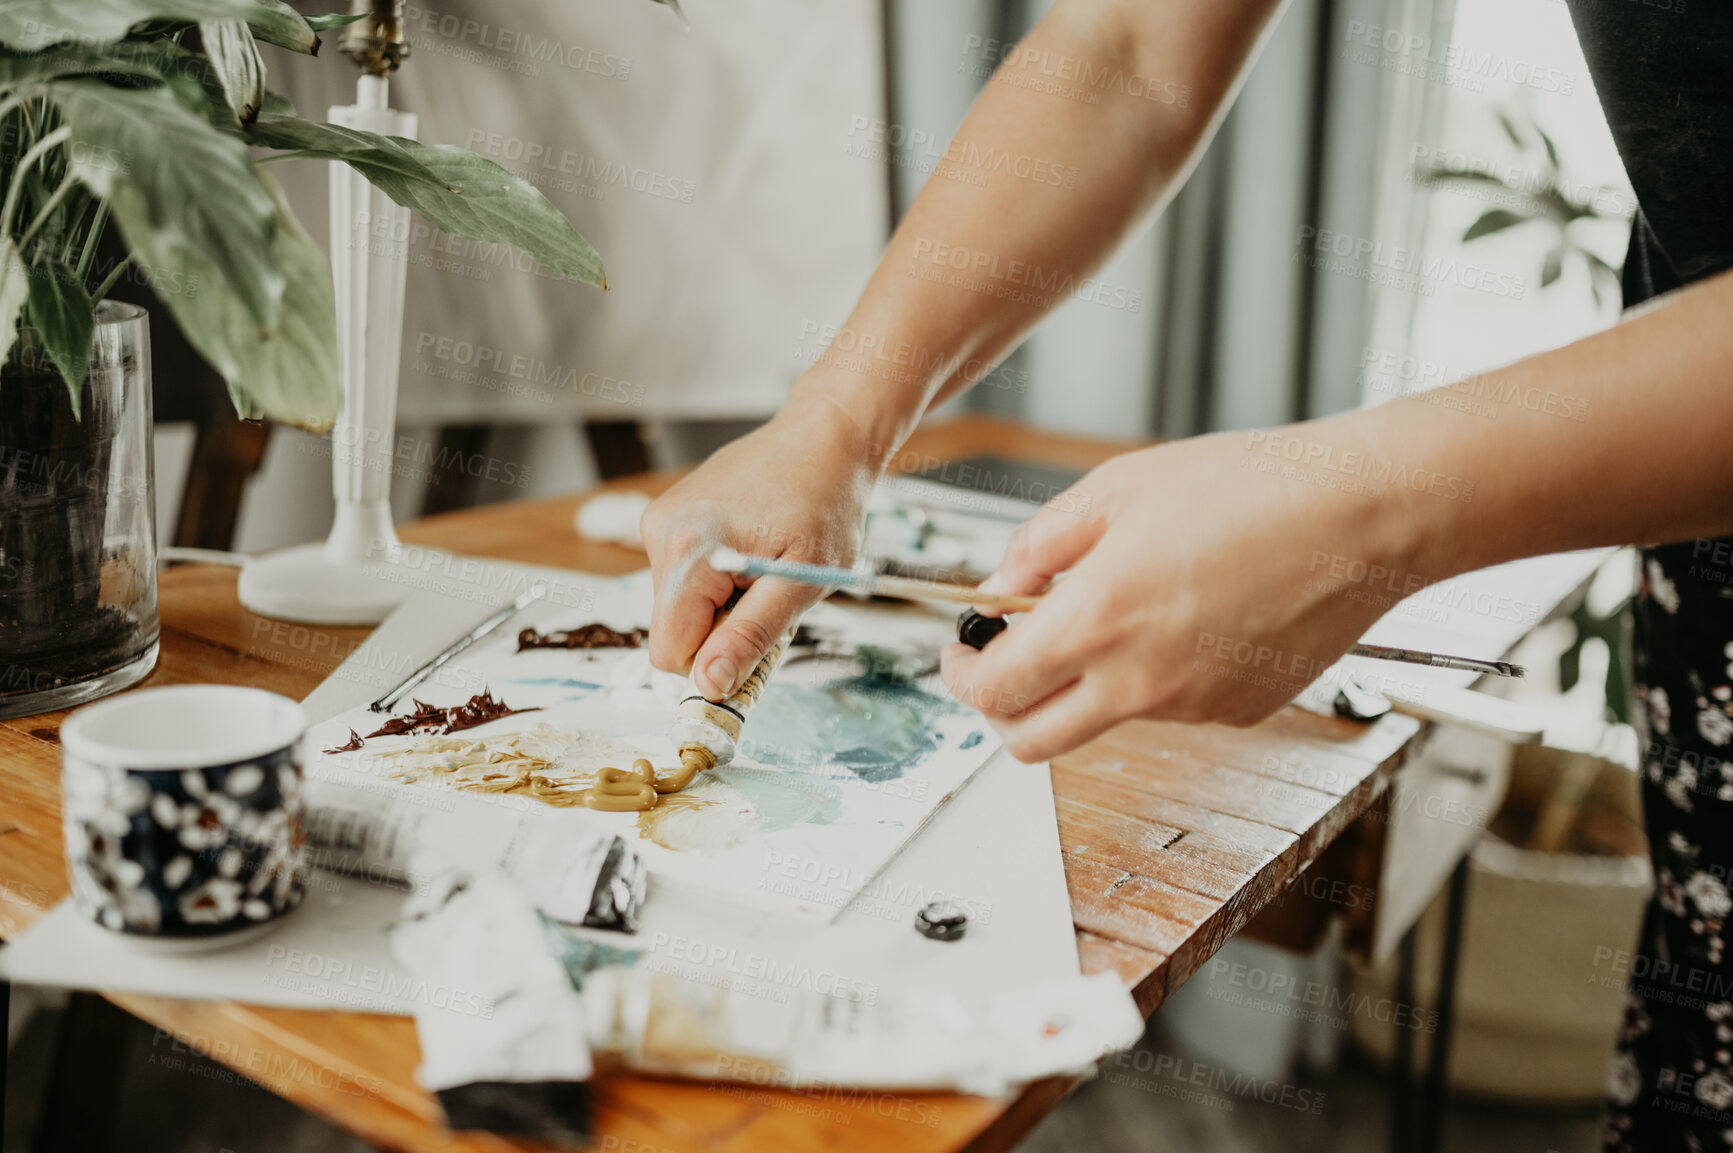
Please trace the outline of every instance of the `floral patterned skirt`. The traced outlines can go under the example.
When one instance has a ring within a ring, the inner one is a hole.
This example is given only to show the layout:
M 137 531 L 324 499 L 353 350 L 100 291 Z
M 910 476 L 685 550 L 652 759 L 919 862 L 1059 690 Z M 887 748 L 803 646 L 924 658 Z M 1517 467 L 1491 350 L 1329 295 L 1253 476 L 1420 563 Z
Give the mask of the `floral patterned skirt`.
M 1610 952 L 1627 980 L 1627 1006 L 1616 1052 L 1609 1067 L 1607 1148 L 1618 1151 L 1733 1150 L 1733 966 L 1728 963 L 1725 936 L 1730 911 L 1729 871 L 1733 869 L 1733 538 L 1695 540 L 1644 551 L 1635 611 L 1636 717 L 1643 741 L 1643 810 L 1656 884 L 1635 949 L 1614 941 L 1597 948 L 1597 963 Z

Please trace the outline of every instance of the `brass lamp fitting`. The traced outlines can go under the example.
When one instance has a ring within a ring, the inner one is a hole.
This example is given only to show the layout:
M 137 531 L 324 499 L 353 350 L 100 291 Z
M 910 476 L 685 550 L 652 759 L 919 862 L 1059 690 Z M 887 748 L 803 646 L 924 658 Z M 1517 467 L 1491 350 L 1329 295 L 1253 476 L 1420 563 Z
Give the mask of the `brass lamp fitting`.
M 344 27 L 339 43 L 340 50 L 354 60 L 363 71 L 371 75 L 383 77 L 396 70 L 411 51 L 404 34 L 402 16 L 402 0 L 352 0 L 350 13 L 365 17 Z

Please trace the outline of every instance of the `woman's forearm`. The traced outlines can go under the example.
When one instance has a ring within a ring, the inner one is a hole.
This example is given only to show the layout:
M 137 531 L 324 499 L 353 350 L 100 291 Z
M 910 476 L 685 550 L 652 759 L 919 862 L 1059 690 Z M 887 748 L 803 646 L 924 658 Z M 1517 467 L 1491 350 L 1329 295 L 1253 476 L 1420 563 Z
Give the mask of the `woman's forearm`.
M 929 405 L 979 379 L 1041 319 L 1105 263 L 1129 234 L 1167 200 L 1201 151 L 1281 0 L 1060 0 L 1041 24 L 1007 54 L 895 234 L 864 293 L 832 345 L 796 387 L 797 400 L 821 396 L 847 411 L 880 461 L 895 450 Z
M 1400 546 L 1415 572 L 1436 578 L 1542 553 L 1605 545 L 1657 543 L 1733 533 L 1733 336 L 1733 272 L 1661 298 L 1609 330 L 1494 372 L 1468 378 L 1446 388 L 1318 423 L 1322 431 L 1335 422 L 1362 446 L 1368 462 L 1347 470 L 1369 480 L 1373 469 L 1399 479 L 1384 502 L 1387 522 L 1409 526 Z

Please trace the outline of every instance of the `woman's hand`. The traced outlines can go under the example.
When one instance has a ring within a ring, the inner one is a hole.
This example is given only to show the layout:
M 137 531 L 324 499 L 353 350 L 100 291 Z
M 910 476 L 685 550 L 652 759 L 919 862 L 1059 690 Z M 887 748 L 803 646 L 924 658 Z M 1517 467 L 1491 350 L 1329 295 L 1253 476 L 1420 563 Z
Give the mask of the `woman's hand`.
M 867 438 L 836 403 L 817 391 L 797 391 L 771 422 L 725 447 L 650 505 L 641 519 L 641 532 L 653 569 L 654 605 L 649 644 L 651 662 L 658 668 L 681 674 L 693 669 L 698 687 L 713 701 L 731 694 L 790 623 L 819 597 L 822 590 L 768 578 L 756 579 L 721 626 L 713 629 L 716 612 L 736 590 L 737 578 L 712 569 L 706 560 L 712 550 L 725 545 L 747 554 L 845 566 L 852 563 L 859 541 L 867 500 L 878 473 Z
M 1400 536 L 1415 519 L 1412 491 L 1352 484 L 1339 462 L 1369 458 L 1348 424 L 1336 420 L 1266 432 L 1220 434 L 1124 454 L 1097 468 L 1017 530 L 999 571 L 982 587 L 1005 593 L 1037 593 L 1061 572 L 1068 573 L 1037 606 L 979 652 L 957 643 L 944 652 L 943 675 L 955 697 L 985 714 L 1018 760 L 1037 762 L 1073 749 L 1122 720 L 1135 717 L 1248 725 L 1270 715 L 1316 678 L 1398 599 L 1426 583 L 1405 558 L 1416 554 Z M 1293 440 L 1310 464 L 1293 464 Z

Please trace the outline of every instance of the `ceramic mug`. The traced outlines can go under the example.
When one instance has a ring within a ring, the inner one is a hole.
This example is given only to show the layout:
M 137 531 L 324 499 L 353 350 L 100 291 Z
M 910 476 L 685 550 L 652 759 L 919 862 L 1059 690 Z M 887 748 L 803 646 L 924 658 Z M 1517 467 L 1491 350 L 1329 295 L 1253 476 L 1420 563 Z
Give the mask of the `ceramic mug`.
M 258 932 L 300 903 L 304 894 L 301 749 L 307 720 L 299 704 L 271 692 L 235 686 L 187 685 L 133 691 L 78 710 L 62 726 L 65 845 L 76 907 L 101 926 L 140 939 L 216 944 L 248 929 Z

